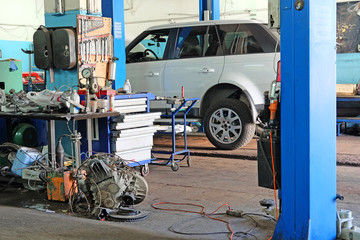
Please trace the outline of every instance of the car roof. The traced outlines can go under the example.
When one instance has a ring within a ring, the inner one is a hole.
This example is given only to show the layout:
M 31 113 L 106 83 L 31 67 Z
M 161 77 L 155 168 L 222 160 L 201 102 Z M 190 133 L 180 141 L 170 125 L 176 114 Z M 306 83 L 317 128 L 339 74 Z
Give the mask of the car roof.
M 230 24 L 247 24 L 251 23 L 260 24 L 265 24 L 255 20 L 211 20 L 209 21 L 202 21 L 184 22 L 169 24 L 167 24 L 155 26 L 153 26 L 147 29 L 148 31 L 151 30 L 164 29 L 173 28 L 195 26 L 204 26 L 211 25 Z

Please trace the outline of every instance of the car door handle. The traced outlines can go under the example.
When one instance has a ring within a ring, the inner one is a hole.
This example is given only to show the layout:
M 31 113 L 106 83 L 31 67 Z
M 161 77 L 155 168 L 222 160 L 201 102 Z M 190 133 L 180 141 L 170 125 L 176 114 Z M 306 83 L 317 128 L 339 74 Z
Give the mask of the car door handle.
M 204 68 L 200 71 L 203 73 L 214 73 L 215 71 L 215 69 L 209 68 Z
M 150 77 L 159 76 L 160 75 L 159 72 L 149 72 L 146 76 Z

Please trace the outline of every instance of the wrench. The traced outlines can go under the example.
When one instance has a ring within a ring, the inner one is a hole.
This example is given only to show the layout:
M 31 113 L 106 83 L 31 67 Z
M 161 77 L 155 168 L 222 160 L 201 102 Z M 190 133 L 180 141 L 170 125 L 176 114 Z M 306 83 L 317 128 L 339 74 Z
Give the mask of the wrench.
M 85 56 L 84 51 L 84 42 L 80 42 L 80 48 L 81 62 L 84 63 L 85 61 L 85 57 L 84 54 Z
M 88 45 L 87 50 L 87 62 L 90 62 L 91 58 L 90 60 L 90 49 L 91 51 L 90 46 L 90 40 L 87 41 L 87 47 Z
M 93 48 L 93 42 L 90 38 L 89 43 L 89 62 L 92 62 L 92 58 Z
M 104 55 L 105 59 L 105 62 L 108 62 L 108 42 L 109 38 L 107 37 L 106 36 L 104 40 L 105 42 L 105 57 Z
M 94 47 L 95 53 L 94 51 L 95 57 L 95 61 L 98 62 L 98 45 L 97 47 L 98 43 L 97 45 L 98 39 L 94 39 Z
M 87 38 L 87 20 L 85 17 L 84 22 L 84 27 L 85 25 L 84 29 L 85 27 L 85 32 L 84 33 Z
M 104 57 L 105 53 L 105 43 L 104 38 L 101 38 L 101 50 L 102 48 L 101 55 L 101 62 L 104 62 L 105 60 L 105 55 Z

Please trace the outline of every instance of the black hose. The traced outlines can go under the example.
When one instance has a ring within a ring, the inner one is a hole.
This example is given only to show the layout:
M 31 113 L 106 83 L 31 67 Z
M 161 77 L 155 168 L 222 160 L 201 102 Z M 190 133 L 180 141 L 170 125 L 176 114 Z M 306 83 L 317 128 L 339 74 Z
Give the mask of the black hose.
M 12 184 L 15 179 L 15 177 L 12 177 L 6 185 L 0 189 L 0 192 L 4 191 L 6 189 Z

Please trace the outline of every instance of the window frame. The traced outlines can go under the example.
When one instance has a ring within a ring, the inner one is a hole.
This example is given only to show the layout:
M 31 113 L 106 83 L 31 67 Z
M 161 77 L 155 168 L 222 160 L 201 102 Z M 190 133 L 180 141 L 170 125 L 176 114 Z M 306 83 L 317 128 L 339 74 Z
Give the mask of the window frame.
M 169 47 L 169 51 L 168 60 L 179 60 L 192 59 L 196 59 L 204 57 L 217 57 L 224 56 L 224 52 L 222 44 L 221 44 L 217 27 L 218 26 L 214 23 L 210 24 L 202 25 L 186 26 L 178 27 L 176 29 L 176 33 L 170 48 Z M 204 45 L 202 51 L 202 56 L 189 58 L 175 58 L 176 45 L 177 45 L 178 40 L 180 32 L 180 29 L 188 27 L 193 27 L 191 28 L 198 27 L 206 27 L 206 34 L 208 34 L 210 29 L 210 27 L 214 27 L 217 40 L 220 46 L 221 51 L 221 55 L 205 56 Z
M 152 61 L 144 61 L 147 62 L 156 62 L 161 61 L 168 60 L 168 58 L 170 50 L 172 43 L 174 40 L 174 35 L 177 33 L 171 28 L 163 28 L 165 29 L 160 29 L 148 30 L 143 32 L 130 43 L 125 49 L 125 55 L 127 60 L 128 56 L 128 55 L 131 50 L 144 39 L 149 35 L 153 33 L 157 32 L 161 30 L 169 30 L 168 40 L 166 43 L 165 49 L 164 51 L 163 58 L 158 60 Z M 142 61 L 138 62 L 134 62 L 127 63 L 125 64 L 141 63 L 145 63 Z
M 278 52 L 280 51 L 280 48 L 279 43 L 277 48 L 275 51 L 276 44 L 278 40 L 276 38 L 268 29 L 261 24 L 253 23 L 224 23 L 222 24 L 217 24 L 217 28 L 219 28 L 222 26 L 229 25 L 233 25 L 235 29 L 236 27 L 234 26 L 238 26 L 241 25 L 246 27 L 254 36 L 256 40 L 260 45 L 263 50 L 263 52 L 254 53 L 234 54 L 226 54 L 226 51 L 225 46 L 222 41 L 220 44 L 222 45 L 223 49 L 223 54 L 226 56 L 244 55 L 253 54 L 262 54 Z M 220 41 L 220 36 L 219 39 Z M 271 47 L 268 46 L 270 45 Z

